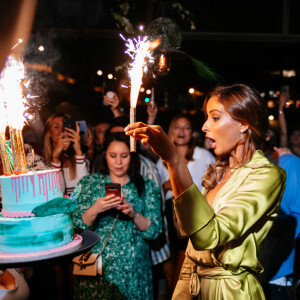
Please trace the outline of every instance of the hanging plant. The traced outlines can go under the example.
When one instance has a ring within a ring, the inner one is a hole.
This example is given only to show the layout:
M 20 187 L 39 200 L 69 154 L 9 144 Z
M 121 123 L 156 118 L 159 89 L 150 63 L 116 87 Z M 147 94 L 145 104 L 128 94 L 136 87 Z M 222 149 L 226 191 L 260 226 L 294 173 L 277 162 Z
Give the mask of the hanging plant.
M 135 31 L 133 26 L 128 17 L 129 13 L 134 9 L 135 5 L 135 1 L 121 0 L 116 0 L 112 8 L 111 9 L 111 14 L 113 18 L 116 22 L 117 27 L 121 29 L 125 30 L 126 33 L 133 34 Z

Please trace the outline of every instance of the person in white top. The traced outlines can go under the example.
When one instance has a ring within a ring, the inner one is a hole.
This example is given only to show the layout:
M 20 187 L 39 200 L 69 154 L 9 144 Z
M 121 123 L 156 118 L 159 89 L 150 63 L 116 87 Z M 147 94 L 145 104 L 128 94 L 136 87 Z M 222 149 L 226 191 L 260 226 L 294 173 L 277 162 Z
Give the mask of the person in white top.
M 45 128 L 46 132 L 44 138 L 44 146 L 45 158 L 48 163 L 50 163 L 53 168 L 62 168 L 62 172 L 65 186 L 65 195 L 71 195 L 75 187 L 81 178 L 89 174 L 86 160 L 81 148 L 80 137 L 80 130 L 78 124 L 74 121 L 74 129 L 66 127 L 63 127 L 63 120 L 69 117 L 63 114 L 54 114 L 48 118 L 45 124 Z M 92 145 L 92 137 L 89 130 L 89 134 L 91 138 L 91 147 Z
M 171 122 L 169 128 L 168 135 L 177 147 L 178 151 L 185 160 L 194 182 L 201 191 L 202 189 L 202 178 L 208 166 L 209 165 L 215 163 L 214 156 L 207 150 L 196 146 L 196 142 L 192 135 L 193 131 L 191 120 L 185 114 L 181 114 L 174 117 Z M 176 229 L 176 225 L 173 221 L 173 209 L 172 204 L 173 193 L 170 181 L 169 173 L 167 168 L 163 161 L 159 159 L 156 165 L 162 181 L 166 202 L 166 208 L 165 212 L 167 217 L 168 225 L 168 230 L 171 252 L 171 259 L 164 263 L 164 270 L 171 294 L 175 287 L 185 255 L 185 251 L 187 244 L 187 239 L 180 239 L 179 234 Z

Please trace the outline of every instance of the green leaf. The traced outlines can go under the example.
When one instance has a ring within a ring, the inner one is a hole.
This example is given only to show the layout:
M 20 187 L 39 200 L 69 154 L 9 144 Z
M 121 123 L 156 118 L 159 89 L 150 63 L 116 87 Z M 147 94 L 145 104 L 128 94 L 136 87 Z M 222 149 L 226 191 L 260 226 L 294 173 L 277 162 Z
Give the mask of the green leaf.
M 191 56 L 187 55 L 187 56 L 191 61 L 197 72 L 199 76 L 200 77 L 213 83 L 215 83 L 221 80 L 221 77 L 213 70 L 209 67 L 203 62 Z

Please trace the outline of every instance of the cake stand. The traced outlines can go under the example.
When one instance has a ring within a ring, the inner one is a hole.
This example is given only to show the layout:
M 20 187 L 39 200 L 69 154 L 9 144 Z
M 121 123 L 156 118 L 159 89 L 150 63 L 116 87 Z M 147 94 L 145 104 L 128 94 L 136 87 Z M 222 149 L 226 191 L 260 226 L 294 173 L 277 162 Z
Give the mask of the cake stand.
M 0 253 L 0 269 L 12 268 L 16 268 L 34 264 L 35 263 L 46 262 L 53 260 L 57 261 L 66 260 L 70 259 L 76 256 L 86 252 L 99 242 L 99 235 L 92 231 L 76 228 L 75 229 L 74 240 L 70 243 L 64 246 L 55 249 L 37 252 L 25 253 Z

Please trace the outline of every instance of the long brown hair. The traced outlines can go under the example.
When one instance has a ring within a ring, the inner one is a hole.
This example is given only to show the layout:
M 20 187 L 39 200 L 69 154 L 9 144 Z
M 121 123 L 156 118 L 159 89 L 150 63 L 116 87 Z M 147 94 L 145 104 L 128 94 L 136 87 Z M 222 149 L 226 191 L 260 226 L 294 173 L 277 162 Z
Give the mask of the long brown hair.
M 244 84 L 235 84 L 233 85 L 216 87 L 206 98 L 204 104 L 204 108 L 205 116 L 207 117 L 206 107 L 208 102 L 211 97 L 216 96 L 219 102 L 223 105 L 225 110 L 234 120 L 246 123 L 249 127 L 245 133 L 243 142 L 245 149 L 243 160 L 238 162 L 238 167 L 244 166 L 253 155 L 256 150 L 261 148 L 263 142 L 264 142 L 269 125 L 268 126 L 267 110 L 262 98 L 256 90 Z M 229 155 L 217 157 L 215 164 L 209 166 L 204 176 L 204 179 L 202 185 L 209 190 L 214 188 L 222 178 L 229 164 Z
M 50 132 L 53 120 L 58 117 L 70 117 L 69 115 L 60 113 L 54 113 L 49 116 L 45 123 L 44 144 L 44 152 L 46 161 L 51 164 L 52 160 L 53 143 L 51 139 L 51 134 Z M 76 166 L 75 153 L 73 147 L 69 147 L 69 148 L 65 153 L 68 158 L 70 162 L 69 167 L 68 166 L 69 170 L 70 179 L 75 179 L 76 177 Z M 64 157 L 60 157 L 60 161 L 62 161 Z
M 182 113 L 174 117 L 173 118 L 170 123 L 168 131 L 168 135 L 172 140 L 172 130 L 175 124 L 178 120 L 178 119 L 183 118 L 187 120 L 190 124 L 191 128 L 191 133 L 195 132 L 194 131 L 194 128 L 192 120 L 186 115 Z M 196 146 L 196 141 L 194 137 L 192 135 L 191 138 L 188 144 L 188 151 L 185 157 L 187 160 L 188 161 L 193 161 L 193 156 L 194 150 Z
M 140 160 L 138 154 L 135 152 L 130 152 L 130 162 L 129 167 L 127 171 L 127 173 L 130 177 L 132 181 L 135 185 L 137 189 L 139 197 L 140 195 L 141 197 L 145 189 L 145 183 L 143 178 L 140 173 Z M 130 144 L 128 135 L 127 137 L 124 132 L 115 132 L 113 133 L 109 133 L 106 137 L 106 138 L 104 142 L 103 149 L 104 151 L 102 157 L 102 165 L 99 172 L 105 175 L 109 175 L 110 171 L 108 167 L 108 166 L 105 154 L 110 144 L 115 141 L 124 143 L 127 147 L 129 151 L 130 147 Z

